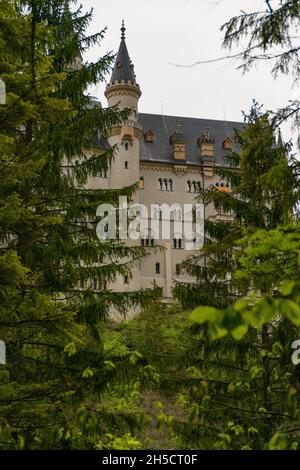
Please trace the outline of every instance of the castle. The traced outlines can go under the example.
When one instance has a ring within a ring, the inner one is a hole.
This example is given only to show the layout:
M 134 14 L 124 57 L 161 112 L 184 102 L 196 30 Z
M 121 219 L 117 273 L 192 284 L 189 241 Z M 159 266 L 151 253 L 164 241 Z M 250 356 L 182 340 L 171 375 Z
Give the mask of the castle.
M 221 191 L 230 191 L 229 187 L 214 174 L 214 166 L 226 166 L 225 156 L 228 151 L 235 150 L 234 129 L 241 129 L 244 125 L 239 122 L 232 122 L 194 118 L 178 117 L 143 113 L 139 113 L 138 106 L 141 90 L 136 78 L 126 45 L 124 21 L 121 30 L 121 41 L 111 77 L 104 93 L 109 106 L 118 105 L 120 109 L 128 108 L 132 109 L 131 116 L 126 123 L 111 129 L 106 141 L 101 140 L 103 148 L 118 145 L 118 153 L 108 170 L 89 181 L 92 188 L 121 188 L 139 182 L 139 188 L 134 198 L 134 202 L 139 202 L 150 208 L 151 204 L 195 204 L 199 188 L 214 186 Z M 155 240 L 156 244 L 163 246 L 165 250 L 155 250 L 135 266 L 130 277 L 119 278 L 112 287 L 120 292 L 151 288 L 155 285 L 161 287 L 164 299 L 170 299 L 172 295 L 172 287 L 176 281 L 192 282 L 180 269 L 180 264 L 194 251 L 185 251 L 186 240 L 174 233 L 171 226 L 171 235 L 169 240 Z M 228 220 L 227 215 L 216 212 L 208 205 L 205 209 L 205 218 Z M 154 245 L 154 237 L 150 230 L 143 234 L 139 243 L 145 246 Z

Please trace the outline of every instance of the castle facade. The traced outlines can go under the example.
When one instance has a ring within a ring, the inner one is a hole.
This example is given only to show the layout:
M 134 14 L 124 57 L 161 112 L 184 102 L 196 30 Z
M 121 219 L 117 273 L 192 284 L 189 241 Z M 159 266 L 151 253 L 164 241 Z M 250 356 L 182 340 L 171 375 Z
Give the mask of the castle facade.
M 221 191 L 231 190 L 214 172 L 214 166 L 226 166 L 225 154 L 235 149 L 234 129 L 241 129 L 244 125 L 239 122 L 231 122 L 197 118 L 190 118 L 141 113 L 138 107 L 141 91 L 126 47 L 124 22 L 121 29 L 121 41 L 111 78 L 106 88 L 105 95 L 109 106 L 117 105 L 121 109 L 128 108 L 132 110 L 130 118 L 124 125 L 112 128 L 103 147 L 118 145 L 118 153 L 107 172 L 103 172 L 90 181 L 90 186 L 96 188 L 122 188 L 139 182 L 139 188 L 134 197 L 134 202 L 144 204 L 149 210 L 149 218 L 151 213 L 151 204 L 160 207 L 164 204 L 196 204 L 199 189 L 214 186 Z M 160 239 L 156 240 L 149 223 L 149 229 L 141 235 L 140 244 L 147 247 L 156 244 L 165 248 L 163 250 L 155 249 L 134 267 L 131 277 L 119 278 L 112 288 L 122 292 L 151 288 L 155 285 L 161 287 L 164 300 L 172 298 L 172 288 L 175 282 L 193 282 L 190 278 L 181 272 L 180 265 L 185 259 L 197 251 L 186 250 L 187 240 L 176 232 L 176 210 L 171 216 L 171 234 L 168 240 Z M 215 212 L 211 206 L 205 206 L 205 218 L 227 220 L 229 216 Z M 153 217 L 163 218 L 162 212 Z

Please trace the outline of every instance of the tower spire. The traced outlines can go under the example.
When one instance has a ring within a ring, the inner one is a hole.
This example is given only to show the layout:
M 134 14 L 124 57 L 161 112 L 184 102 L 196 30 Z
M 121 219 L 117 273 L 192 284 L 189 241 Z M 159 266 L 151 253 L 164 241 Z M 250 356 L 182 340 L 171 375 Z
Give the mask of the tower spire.
M 281 130 L 279 127 L 278 138 L 277 145 L 278 147 L 282 147 L 284 146 L 281 132 Z
M 125 36 L 126 29 L 123 19 L 121 29 L 121 39 L 117 55 L 110 80 L 107 85 L 105 92 L 105 95 L 108 100 L 109 106 L 120 105 L 120 109 L 127 108 L 133 108 L 131 119 L 136 121 L 138 110 L 138 101 L 141 95 L 141 91 L 135 76 L 133 63 L 131 62 L 126 43 Z
M 122 20 L 121 35 L 121 39 L 124 40 L 125 40 L 125 32 L 126 30 L 124 20 Z
M 121 30 L 121 41 L 118 52 L 115 64 L 113 70 L 111 78 L 110 83 L 125 80 L 133 82 L 131 83 L 136 83 L 136 79 L 134 71 L 134 67 L 130 59 L 126 44 L 125 38 L 125 34 L 126 28 L 123 19 Z

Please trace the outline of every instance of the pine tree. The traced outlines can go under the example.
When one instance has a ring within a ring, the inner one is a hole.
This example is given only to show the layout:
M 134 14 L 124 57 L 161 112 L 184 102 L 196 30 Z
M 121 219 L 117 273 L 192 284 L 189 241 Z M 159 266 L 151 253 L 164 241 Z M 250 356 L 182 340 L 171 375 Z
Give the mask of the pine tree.
M 300 64 L 298 39 L 296 33 L 300 25 L 300 0 L 282 0 L 278 3 L 271 0 L 264 0 L 265 7 L 255 11 L 246 12 L 242 11 L 235 15 L 220 28 L 224 33 L 223 46 L 231 51 L 233 46 L 242 46 L 242 51 L 234 56 L 239 57 L 241 64 L 239 67 L 245 72 L 261 63 L 268 63 L 271 67 L 271 73 L 275 79 L 281 74 L 290 75 L 294 80 L 294 84 L 298 84 L 299 78 L 299 68 Z M 299 128 L 299 122 L 300 104 L 299 99 L 292 99 L 292 96 L 288 103 L 281 109 L 277 111 L 273 110 L 274 115 L 277 116 L 278 122 L 284 122 L 292 119 L 294 128 Z
M 255 105 L 247 119 L 245 129 L 236 134 L 241 151 L 239 155 L 227 155 L 229 167 L 215 170 L 220 177 L 230 184 L 230 191 L 225 193 L 213 188 L 202 191 L 204 202 L 214 204 L 215 209 L 231 214 L 233 220 L 230 224 L 208 221 L 206 225 L 206 244 L 201 254 L 186 264 L 187 270 L 199 277 L 195 286 L 178 286 L 175 292 L 185 303 L 192 290 L 194 297 L 189 305 L 193 307 L 197 301 L 202 307 L 197 308 L 191 317 L 197 323 L 192 331 L 190 356 L 194 361 L 195 368 L 188 392 L 182 394 L 181 402 L 190 409 L 190 420 L 175 423 L 175 428 L 185 444 L 207 448 L 239 449 L 244 448 L 257 449 L 299 445 L 298 438 L 291 430 L 299 417 L 299 406 L 296 394 L 297 373 L 290 359 L 291 344 L 299 335 L 299 324 L 296 304 L 279 308 L 279 304 L 270 299 L 277 296 L 282 282 L 290 276 L 299 277 L 297 253 L 299 227 L 293 223 L 293 210 L 299 199 L 299 186 L 297 176 L 298 163 L 288 156 L 288 146 L 274 144 L 274 122 Z M 288 428 L 292 439 L 288 444 L 284 433 Z M 289 322 L 292 316 L 293 327 Z
M 276 124 L 267 113 L 263 113 L 261 108 L 255 102 L 249 115 L 245 115 L 245 128 L 242 132 L 236 131 L 236 141 L 241 153 L 228 153 L 225 157 L 226 166 L 215 168 L 215 174 L 228 185 L 229 191 L 224 192 L 213 186 L 201 189 L 200 198 L 205 205 L 212 205 L 217 213 L 227 214 L 232 219 L 230 223 L 219 220 L 209 219 L 205 221 L 205 247 L 197 256 L 188 259 L 183 266 L 189 274 L 197 277 L 197 284 L 178 284 L 175 288 L 175 295 L 185 307 L 192 308 L 200 304 L 205 304 L 220 307 L 224 307 L 243 294 L 232 281 L 231 275 L 237 268 L 235 260 L 236 241 L 242 238 L 244 227 L 252 227 L 270 229 L 275 227 L 279 224 L 284 224 L 291 220 L 299 197 L 299 190 L 297 177 L 298 163 L 296 158 L 286 156 L 290 149 L 290 145 L 277 145 L 274 139 Z
M 158 293 L 150 292 L 117 293 L 106 289 L 107 282 L 113 282 L 118 275 L 130 275 L 131 265 L 145 255 L 145 249 L 126 246 L 118 241 L 100 242 L 96 234 L 96 209 L 101 203 L 108 202 L 115 204 L 120 194 L 130 196 L 135 188 L 126 188 L 122 191 L 88 190 L 88 176 L 95 176 L 101 168 L 107 168 L 116 148 L 103 149 L 99 135 L 104 136 L 110 127 L 125 120 L 129 111 L 120 112 L 117 108 L 105 109 L 86 92 L 89 86 L 103 79 L 114 58 L 109 53 L 94 64 L 80 63 L 80 68 L 74 65 L 87 48 L 101 40 L 103 32 L 89 38 L 84 35 L 92 16 L 79 10 L 72 12 L 71 1 L 48 1 L 38 0 L 13 2 L 6 0 L 1 3 L 0 34 L 0 75 L 6 84 L 7 96 L 6 105 L 0 105 L 0 130 L 1 174 L 0 185 L 1 253 L 1 293 L 0 338 L 5 341 L 7 349 L 7 367 L 1 368 L 0 403 L 1 427 L 1 447 L 6 448 L 27 448 L 92 447 L 97 441 L 105 419 L 113 419 L 94 405 L 110 380 L 121 372 L 122 362 L 129 362 L 129 355 L 119 361 L 118 367 L 112 367 L 110 357 L 103 349 L 100 330 L 112 306 L 125 313 L 131 305 L 148 303 Z

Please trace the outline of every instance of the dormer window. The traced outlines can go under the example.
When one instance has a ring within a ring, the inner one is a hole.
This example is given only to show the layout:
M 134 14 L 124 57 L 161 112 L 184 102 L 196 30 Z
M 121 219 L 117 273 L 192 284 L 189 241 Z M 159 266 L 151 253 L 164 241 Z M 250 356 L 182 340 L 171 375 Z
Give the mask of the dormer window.
M 144 135 L 144 139 L 146 143 L 153 143 L 154 139 L 154 135 L 152 131 L 149 129 Z
M 201 157 L 204 157 L 205 161 L 206 159 L 210 160 L 214 159 L 214 140 L 211 135 L 209 127 L 208 129 L 207 127 L 206 131 L 202 132 L 198 140 L 197 139 L 197 144 L 200 149 L 201 153 Z
M 199 147 L 201 147 L 202 144 L 205 143 L 206 139 L 204 134 L 201 134 L 197 142 Z
M 169 141 L 173 148 L 173 156 L 174 160 L 185 160 L 186 156 L 186 140 L 182 130 L 182 127 L 180 123 L 177 123 L 176 127 L 176 131 L 171 136 Z
M 233 144 L 232 140 L 228 137 L 224 140 L 223 144 L 223 148 L 228 151 L 232 151 Z

